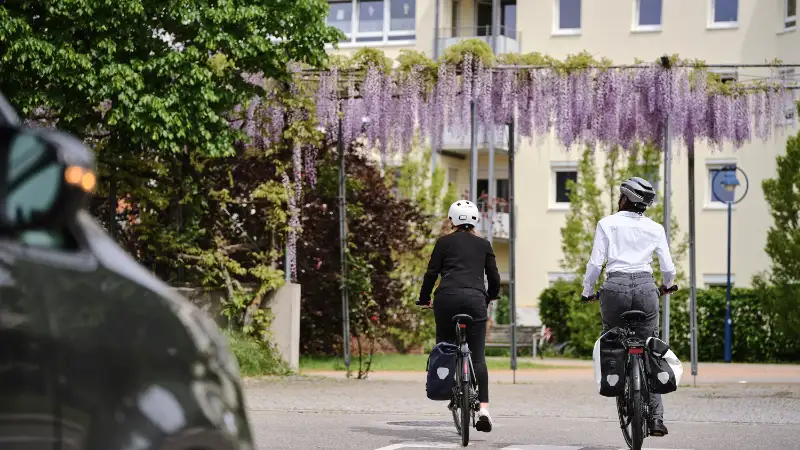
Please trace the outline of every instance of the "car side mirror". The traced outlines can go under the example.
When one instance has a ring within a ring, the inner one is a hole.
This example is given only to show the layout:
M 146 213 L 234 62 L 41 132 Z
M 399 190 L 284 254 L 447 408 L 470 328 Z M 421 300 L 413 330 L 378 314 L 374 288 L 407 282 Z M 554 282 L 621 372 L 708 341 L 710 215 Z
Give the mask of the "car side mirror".
M 0 125 L 0 229 L 10 231 L 40 230 L 61 227 L 73 218 L 97 183 L 91 152 L 77 138 L 65 133 L 8 125 Z

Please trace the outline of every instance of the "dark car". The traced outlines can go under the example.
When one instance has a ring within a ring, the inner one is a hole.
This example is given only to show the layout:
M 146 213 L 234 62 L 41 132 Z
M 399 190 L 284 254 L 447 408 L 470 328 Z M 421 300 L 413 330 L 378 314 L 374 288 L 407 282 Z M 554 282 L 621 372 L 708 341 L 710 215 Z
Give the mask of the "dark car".
M 75 137 L 62 133 L 21 127 L 12 110 L 0 94 L 0 450 L 46 449 L 51 450 L 147 450 L 248 450 L 254 448 L 245 411 L 238 366 L 216 324 L 167 285 L 150 274 L 114 242 L 80 205 L 96 183 L 91 153 Z

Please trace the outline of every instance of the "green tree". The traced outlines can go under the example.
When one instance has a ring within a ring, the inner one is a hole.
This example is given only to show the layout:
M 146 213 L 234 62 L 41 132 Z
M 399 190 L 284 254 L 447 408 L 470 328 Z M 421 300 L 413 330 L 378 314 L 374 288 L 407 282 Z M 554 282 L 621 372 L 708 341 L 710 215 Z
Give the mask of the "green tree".
M 418 298 L 422 279 L 436 238 L 439 234 L 446 217 L 444 213 L 455 198 L 455 186 L 451 184 L 445 187 L 445 170 L 438 166 L 432 173 L 430 169 L 431 152 L 416 150 L 402 164 L 395 179 L 389 181 L 396 186 L 396 194 L 399 198 L 412 201 L 428 219 L 413 231 L 416 239 L 424 245 L 412 251 L 396 254 L 397 266 L 393 276 L 403 284 L 403 304 L 395 313 L 399 319 L 397 325 L 388 329 L 388 337 L 399 351 L 406 352 L 417 349 L 435 338 L 435 328 L 432 310 L 421 310 L 415 304 Z
M 762 181 L 763 192 L 773 219 L 773 224 L 768 231 L 765 251 L 772 261 L 769 279 L 775 287 L 774 295 L 767 296 L 766 308 L 775 313 L 778 318 L 776 325 L 780 331 L 787 334 L 796 342 L 800 339 L 800 290 L 800 135 L 788 138 L 785 155 L 777 156 L 777 177 Z M 763 275 L 756 285 L 764 287 L 767 276 Z
M 591 252 L 597 223 L 603 218 L 604 213 L 601 203 L 602 192 L 597 183 L 597 176 L 594 150 L 588 147 L 584 151 L 578 166 L 577 182 L 569 181 L 567 186 L 570 202 L 570 210 L 566 218 L 566 223 L 561 229 L 563 258 L 561 263 L 562 269 L 575 274 L 580 279 L 585 272 L 586 262 Z
M 266 319 L 257 308 L 266 292 L 283 284 L 283 276 L 277 265 L 285 232 L 287 192 L 281 181 L 291 159 L 290 142 L 259 149 L 243 145 L 248 118 L 237 112 L 257 95 L 266 98 L 276 83 L 289 83 L 291 62 L 321 67 L 326 61 L 325 44 L 338 42 L 339 32 L 325 24 L 329 6 L 322 0 L 270 1 L 199 1 L 187 2 L 144 0 L 99 1 L 91 0 L 9 0 L 0 9 L 0 88 L 32 124 L 57 126 L 79 136 L 96 151 L 100 184 L 91 209 L 125 248 L 165 280 L 228 290 L 227 317 L 251 335 L 261 335 Z M 308 95 L 277 95 L 269 101 L 279 101 L 314 113 Z M 309 120 L 285 130 L 287 141 L 300 135 L 306 144 L 314 144 L 308 133 Z
M 645 215 L 655 222 L 663 225 L 664 219 L 664 192 L 660 172 L 663 159 L 663 152 L 655 146 L 649 144 L 638 144 L 628 152 L 627 164 L 620 170 L 618 179 L 613 187 L 619 199 L 619 185 L 621 181 L 630 177 L 636 176 L 646 179 L 651 182 L 656 189 L 657 195 L 655 203 L 646 210 Z M 677 270 L 676 281 L 684 280 L 684 274 L 679 263 L 684 257 L 688 247 L 687 238 L 681 234 L 676 215 L 671 212 L 670 227 L 670 244 L 671 254 Z M 654 256 L 653 265 L 654 276 L 658 283 L 661 279 L 660 262 Z M 616 210 L 616 202 L 613 210 Z

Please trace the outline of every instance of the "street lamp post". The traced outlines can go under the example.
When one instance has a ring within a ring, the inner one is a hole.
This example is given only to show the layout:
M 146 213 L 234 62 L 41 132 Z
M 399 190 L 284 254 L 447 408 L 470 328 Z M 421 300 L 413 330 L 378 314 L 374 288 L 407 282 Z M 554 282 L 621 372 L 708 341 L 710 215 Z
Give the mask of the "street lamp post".
M 724 359 L 726 363 L 730 363 L 732 359 L 732 318 L 731 295 L 731 250 L 732 246 L 731 242 L 732 226 L 732 206 L 737 203 L 743 200 L 749 189 L 749 181 L 745 172 L 741 169 L 734 165 L 724 167 L 714 175 L 712 182 L 712 194 L 719 199 L 714 192 L 715 182 L 718 175 L 722 174 L 722 178 L 721 183 L 724 189 L 730 194 L 730 198 L 726 201 L 728 214 L 727 263 L 726 304 L 725 329 Z M 739 199 L 735 199 L 735 192 L 740 183 L 736 175 L 737 171 L 741 172 L 745 180 L 745 191 Z

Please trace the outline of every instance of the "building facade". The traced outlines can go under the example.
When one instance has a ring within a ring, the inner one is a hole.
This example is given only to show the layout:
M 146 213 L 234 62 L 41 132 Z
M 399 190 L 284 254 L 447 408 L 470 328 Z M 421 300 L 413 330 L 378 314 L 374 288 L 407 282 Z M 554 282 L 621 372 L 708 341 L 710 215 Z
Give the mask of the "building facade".
M 435 57 L 459 40 L 478 37 L 493 45 L 497 52 L 539 52 L 561 59 L 584 50 L 619 64 L 633 63 L 636 59 L 652 61 L 665 54 L 703 60 L 710 64 L 761 64 L 778 59 L 788 64 L 800 63 L 800 35 L 797 30 L 797 0 L 348 0 L 330 0 L 329 24 L 340 28 L 348 37 L 335 51 L 347 53 L 364 46 L 380 48 L 390 57 L 396 57 L 402 49 L 414 49 Z M 717 151 L 699 143 L 695 146 L 697 279 L 699 288 L 726 283 L 727 262 L 727 205 L 711 194 L 715 172 L 725 165 L 735 164 L 747 174 L 750 188 L 744 200 L 734 206 L 732 225 L 732 279 L 736 286 L 749 286 L 753 275 L 768 269 L 771 262 L 764 251 L 767 231 L 772 222 L 762 191 L 761 180 L 776 176 L 776 156 L 785 152 L 786 138 L 798 132 L 794 108 L 787 104 L 785 120 L 769 142 L 754 141 L 735 151 L 729 146 Z M 566 150 L 550 136 L 519 140 L 516 157 L 517 250 L 516 287 L 519 322 L 538 323 L 538 298 L 541 291 L 557 279 L 573 277 L 559 266 L 562 255 L 560 234 L 569 206 L 566 190 L 568 180 L 577 178 L 578 149 Z M 688 229 L 688 171 L 685 146 L 673 143 L 672 186 L 672 210 L 684 235 Z M 438 163 L 446 169 L 448 179 L 460 193 L 469 191 L 469 144 L 445 138 Z M 495 221 L 494 246 L 504 281 L 508 281 L 508 214 L 501 209 Z M 769 77 L 798 79 L 794 69 L 739 68 L 723 71 L 721 75 L 740 80 Z M 494 173 L 498 198 L 508 194 L 507 143 L 501 139 L 496 145 Z M 485 137 L 480 136 L 479 191 L 486 190 L 489 164 Z M 598 171 L 601 179 L 605 153 L 597 152 Z M 688 272 L 688 257 L 676 262 Z M 500 24 L 493 34 L 493 11 Z

